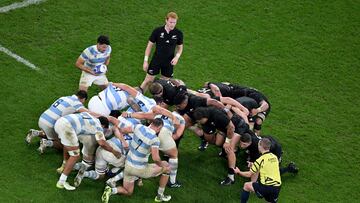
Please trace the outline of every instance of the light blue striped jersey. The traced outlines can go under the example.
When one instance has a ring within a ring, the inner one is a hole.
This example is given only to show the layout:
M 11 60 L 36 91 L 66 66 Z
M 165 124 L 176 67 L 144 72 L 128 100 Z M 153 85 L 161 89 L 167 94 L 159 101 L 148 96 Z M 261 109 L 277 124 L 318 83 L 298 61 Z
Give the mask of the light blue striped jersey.
M 139 105 L 141 111 L 143 112 L 147 112 L 151 111 L 151 110 L 155 105 L 156 107 L 156 102 L 154 99 L 147 97 L 140 93 L 139 92 L 135 98 L 134 97 L 135 102 Z M 139 124 L 142 122 L 138 119 L 132 118 L 127 118 L 127 120 L 134 124 Z M 129 107 L 126 112 L 132 113 L 135 112 L 131 107 Z
M 107 59 L 110 55 L 112 50 L 110 45 L 108 45 L 108 47 L 104 53 L 98 51 L 97 46 L 96 44 L 85 49 L 80 56 L 85 62 L 85 64 L 84 65 L 93 69 L 95 66 L 105 64 L 105 63 Z
M 133 167 L 140 169 L 141 169 L 145 168 L 148 163 L 148 158 L 151 153 L 151 149 L 152 147 L 156 147 L 158 148 L 160 144 L 160 141 L 155 132 L 155 131 L 150 128 L 140 124 L 139 124 L 134 127 L 134 132 L 133 139 L 130 143 L 130 147 L 129 153 L 128 153 L 126 162 Z
M 54 127 L 55 123 L 60 117 L 77 112 L 80 108 L 85 108 L 76 95 L 74 95 L 70 96 L 62 97 L 57 100 L 41 115 L 39 120 L 45 124 L 50 127 Z
M 127 152 L 123 146 L 123 145 L 120 139 L 115 136 L 113 137 L 109 140 L 109 141 L 113 143 L 120 149 L 122 154 L 125 155 L 126 155 Z M 126 134 L 124 136 L 123 134 L 125 141 L 128 143 L 129 147 L 132 139 L 132 137 L 130 135 Z
M 66 120 L 67 122 L 71 124 L 72 128 L 78 136 L 81 135 L 94 135 L 98 132 L 99 132 L 103 133 L 103 129 L 99 120 L 88 113 L 87 112 L 84 112 L 80 113 L 67 115 L 61 118 L 62 119 Z
M 157 115 L 153 118 L 160 118 L 162 119 L 164 124 L 163 127 L 168 129 L 169 130 L 173 133 L 177 132 L 176 131 L 176 129 L 172 121 L 173 120 L 163 115 Z M 172 113 L 176 118 L 179 121 L 180 125 L 186 126 L 185 125 L 185 121 L 183 117 L 176 112 L 172 112 Z
M 112 110 L 120 110 L 125 108 L 129 106 L 127 102 L 127 98 L 129 95 L 129 93 L 118 88 L 112 85 L 112 83 L 109 83 L 109 84 L 106 89 L 105 89 L 98 94 L 101 99 L 101 100 L 106 107 L 111 111 Z

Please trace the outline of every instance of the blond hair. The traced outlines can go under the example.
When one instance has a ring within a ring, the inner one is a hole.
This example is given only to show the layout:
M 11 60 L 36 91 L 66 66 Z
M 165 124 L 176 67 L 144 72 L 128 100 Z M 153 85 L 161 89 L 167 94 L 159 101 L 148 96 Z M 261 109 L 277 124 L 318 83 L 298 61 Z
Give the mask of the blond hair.
M 174 12 L 170 12 L 166 15 L 166 19 L 173 18 L 174 19 L 178 19 L 178 15 Z

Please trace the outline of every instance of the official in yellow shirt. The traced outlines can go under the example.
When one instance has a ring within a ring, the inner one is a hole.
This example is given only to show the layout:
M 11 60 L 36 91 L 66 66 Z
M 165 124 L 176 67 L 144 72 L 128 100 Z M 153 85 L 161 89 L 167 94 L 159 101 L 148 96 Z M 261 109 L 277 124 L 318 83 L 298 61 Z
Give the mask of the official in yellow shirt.
M 259 151 L 262 155 L 254 162 L 249 171 L 240 171 L 238 167 L 234 168 L 234 172 L 244 177 L 250 177 L 254 175 L 259 171 L 260 178 L 260 182 L 245 182 L 241 196 L 241 203 L 247 202 L 249 198 L 250 192 L 255 192 L 259 198 L 264 198 L 268 202 L 272 202 L 276 203 L 277 201 L 281 186 L 281 179 L 279 169 L 279 162 L 277 156 L 273 154 L 269 151 L 271 146 L 271 142 L 268 138 L 264 138 L 259 141 L 258 146 Z

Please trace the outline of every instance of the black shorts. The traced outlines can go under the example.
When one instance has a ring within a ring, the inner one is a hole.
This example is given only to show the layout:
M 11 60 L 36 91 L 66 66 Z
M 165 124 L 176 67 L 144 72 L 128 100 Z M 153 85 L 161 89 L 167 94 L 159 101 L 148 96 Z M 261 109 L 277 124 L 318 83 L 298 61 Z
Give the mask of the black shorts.
M 161 75 L 166 76 L 164 77 L 172 78 L 173 76 L 173 65 L 171 65 L 171 59 L 170 61 L 166 60 L 152 59 L 151 61 L 148 69 L 147 72 L 149 75 L 158 75 L 160 72 L 161 69 Z
M 270 186 L 264 185 L 258 182 L 253 182 L 252 185 L 254 189 L 255 193 L 259 198 L 263 198 L 268 202 L 276 203 L 278 200 L 278 198 L 281 186 Z

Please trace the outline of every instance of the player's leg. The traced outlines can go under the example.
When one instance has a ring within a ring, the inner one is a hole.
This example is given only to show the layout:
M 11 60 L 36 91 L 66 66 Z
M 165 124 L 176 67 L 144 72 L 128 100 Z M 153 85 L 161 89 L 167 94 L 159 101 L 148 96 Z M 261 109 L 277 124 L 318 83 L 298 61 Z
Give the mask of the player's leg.
M 240 135 L 236 133 L 235 133 L 230 143 L 233 150 L 227 154 L 228 164 L 228 174 L 226 178 L 222 181 L 221 180 L 220 184 L 226 186 L 233 184 L 234 184 L 235 181 L 234 176 L 234 170 L 236 163 L 236 158 L 235 151 L 234 151 L 240 139 Z
M 241 203 L 246 203 L 248 201 L 250 194 L 250 192 L 254 192 L 253 183 L 254 182 L 248 182 L 244 183 L 243 189 L 241 195 Z
M 83 71 L 82 72 L 79 83 L 79 90 L 82 90 L 87 92 L 88 89 L 92 84 L 95 79 L 95 76 L 90 74 Z
M 149 65 L 147 72 L 147 73 L 144 80 L 140 86 L 142 93 L 145 93 L 147 90 L 151 82 L 153 82 L 155 78 L 155 76 L 159 74 L 160 72 L 160 65 L 156 60 L 152 60 Z
M 103 90 L 107 87 L 109 82 L 106 76 L 107 75 L 98 75 L 100 76 L 95 76 L 95 78 L 93 82 L 95 85 L 99 86 L 101 90 Z

